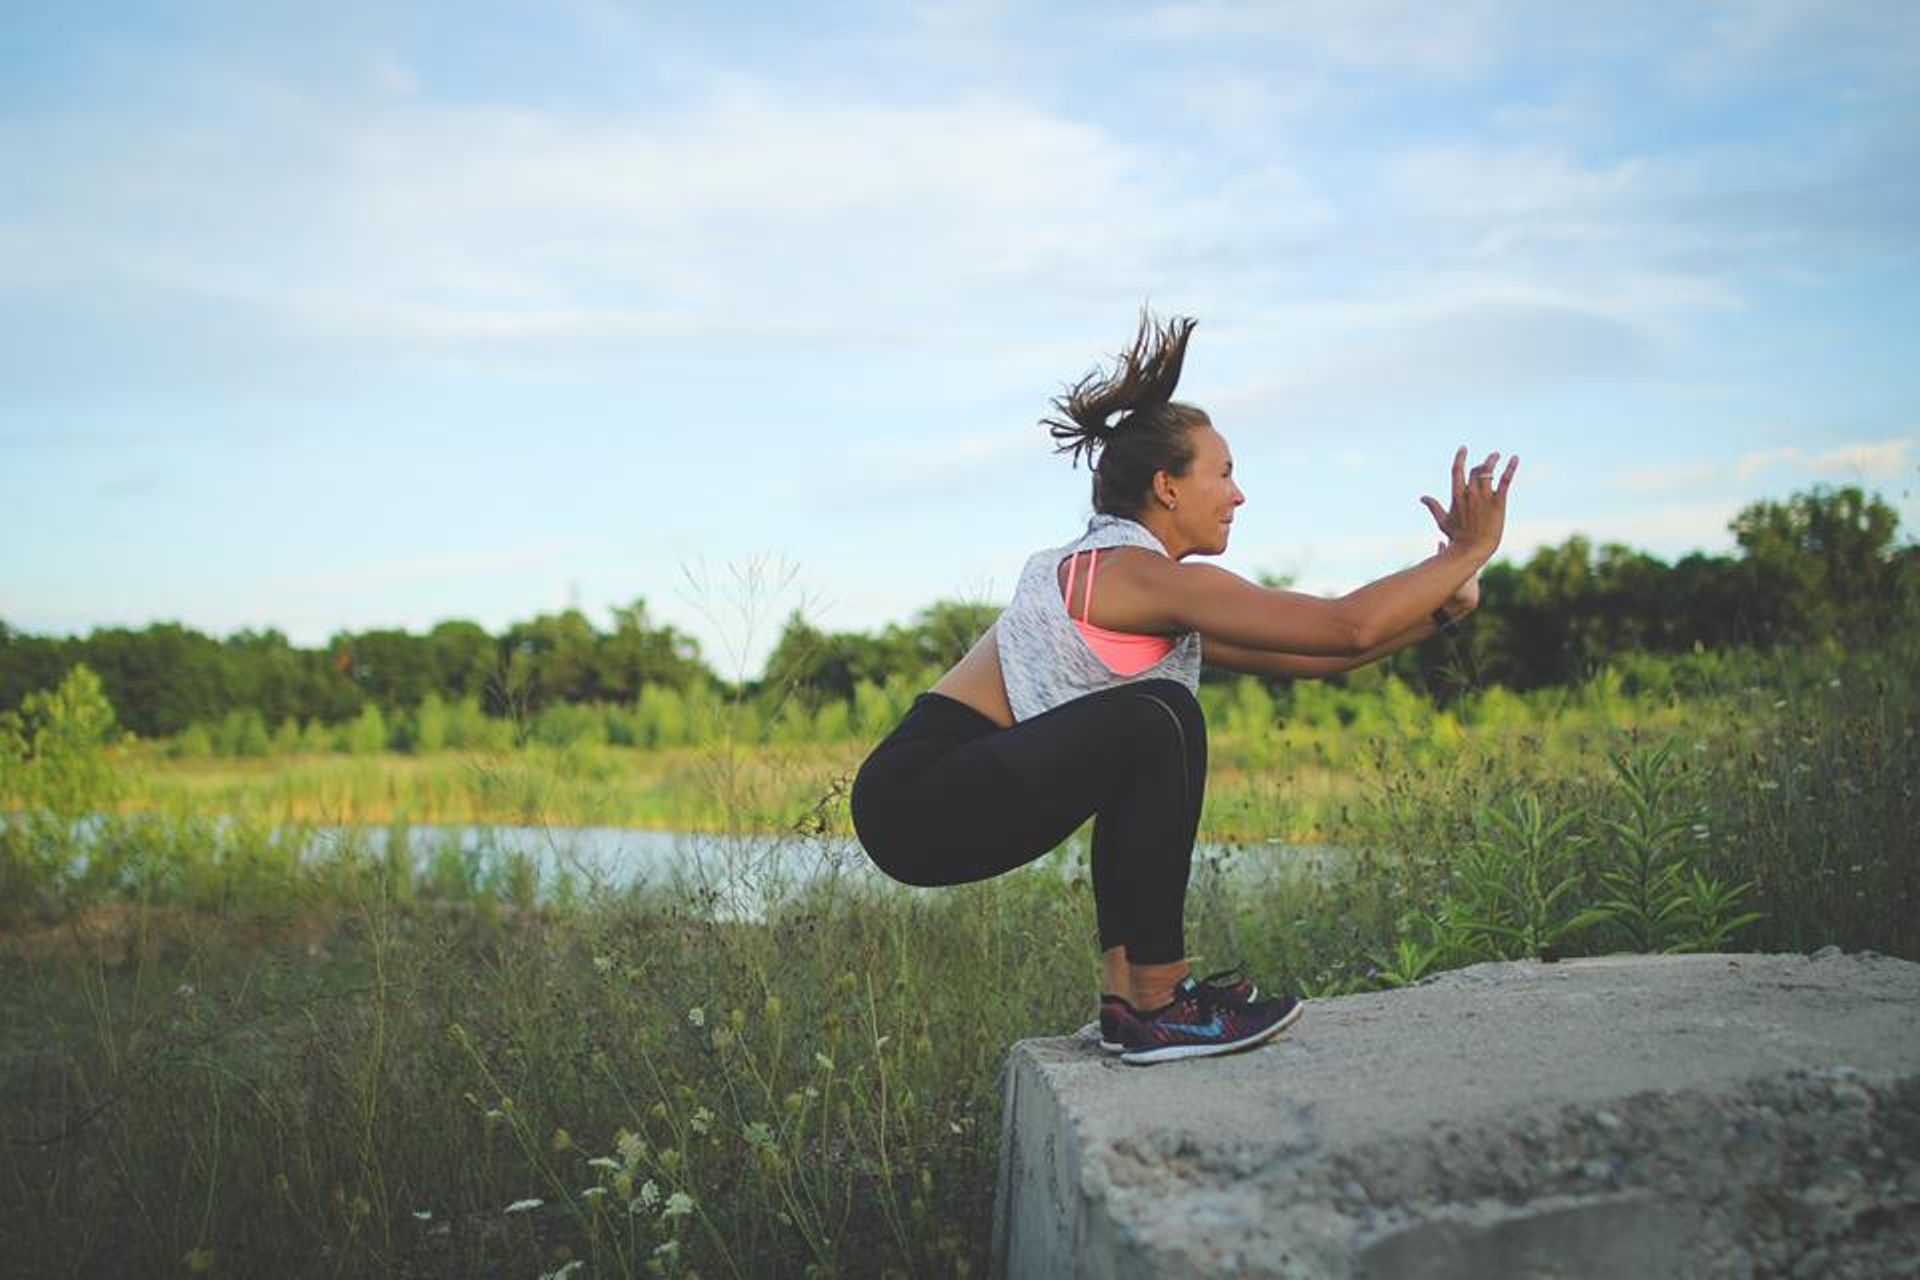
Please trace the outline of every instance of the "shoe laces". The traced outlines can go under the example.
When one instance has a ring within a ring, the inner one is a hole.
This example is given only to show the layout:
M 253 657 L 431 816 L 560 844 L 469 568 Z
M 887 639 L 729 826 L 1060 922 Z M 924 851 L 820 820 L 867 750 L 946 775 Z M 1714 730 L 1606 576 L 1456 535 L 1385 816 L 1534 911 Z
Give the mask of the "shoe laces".
M 1222 1007 L 1214 991 L 1207 986 L 1204 981 L 1193 981 L 1189 980 L 1191 984 L 1191 998 L 1195 1000 L 1199 1008 L 1199 1015 L 1203 1020 L 1211 1018 L 1216 1009 Z
M 1219 986 L 1230 986 L 1235 984 L 1223 980 L 1237 975 L 1240 980 L 1247 980 L 1248 976 L 1241 965 L 1236 964 L 1207 975 L 1199 980 L 1199 984 L 1203 989 Z

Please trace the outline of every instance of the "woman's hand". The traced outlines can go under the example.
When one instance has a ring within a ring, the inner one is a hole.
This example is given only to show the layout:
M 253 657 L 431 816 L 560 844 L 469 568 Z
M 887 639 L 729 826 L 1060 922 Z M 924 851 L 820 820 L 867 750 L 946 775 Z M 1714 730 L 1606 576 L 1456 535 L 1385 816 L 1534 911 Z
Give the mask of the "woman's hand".
M 1477 608 L 1480 597 L 1479 574 L 1477 569 L 1454 593 L 1443 605 L 1447 614 L 1456 619 L 1464 616 Z M 1437 548 L 1441 553 L 1445 552 L 1448 544 L 1442 541 Z
M 1496 486 L 1493 477 L 1500 455 L 1496 450 L 1470 472 L 1465 470 L 1466 448 L 1462 445 L 1453 460 L 1451 504 L 1443 509 L 1435 498 L 1422 495 L 1421 502 L 1426 505 L 1449 544 L 1456 544 L 1473 553 L 1484 563 L 1497 548 L 1503 535 L 1506 497 L 1519 462 L 1517 456 L 1510 459 Z

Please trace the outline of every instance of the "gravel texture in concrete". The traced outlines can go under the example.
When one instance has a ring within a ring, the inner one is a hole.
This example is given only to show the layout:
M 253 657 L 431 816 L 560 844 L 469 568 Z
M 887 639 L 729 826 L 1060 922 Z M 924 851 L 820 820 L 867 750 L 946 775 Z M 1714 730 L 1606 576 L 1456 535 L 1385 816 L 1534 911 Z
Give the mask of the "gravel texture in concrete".
M 1830 949 L 1810 955 L 1618 956 L 1472 966 L 1399 990 L 1311 1002 L 1302 1021 L 1274 1042 L 1246 1053 L 1142 1068 L 1122 1066 L 1084 1036 L 1019 1042 L 1009 1056 L 995 1253 L 1009 1277 L 1693 1277 L 1920 1277 L 1920 963 Z

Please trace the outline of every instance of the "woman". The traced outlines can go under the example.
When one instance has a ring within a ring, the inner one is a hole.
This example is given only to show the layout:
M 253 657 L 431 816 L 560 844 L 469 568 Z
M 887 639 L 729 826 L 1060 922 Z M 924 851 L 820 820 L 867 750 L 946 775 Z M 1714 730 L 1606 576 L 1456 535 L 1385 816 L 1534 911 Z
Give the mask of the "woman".
M 1262 1001 L 1250 983 L 1195 982 L 1184 954 L 1183 906 L 1207 770 L 1205 725 L 1194 695 L 1202 664 L 1265 675 L 1320 676 L 1361 666 L 1431 635 L 1477 602 L 1477 573 L 1499 545 L 1515 458 L 1495 484 L 1496 453 L 1466 473 L 1464 448 L 1454 458 L 1451 505 L 1423 498 L 1447 539 L 1433 558 L 1332 600 L 1261 587 L 1214 566 L 1185 561 L 1225 551 L 1235 509 L 1243 502 L 1227 443 L 1202 410 L 1172 399 L 1194 322 L 1180 317 L 1160 327 L 1143 313 L 1137 338 L 1110 374 L 1096 369 L 1052 403 L 1059 414 L 1044 420 L 1060 451 L 1091 463 L 1095 515 L 1079 539 L 1029 558 L 1008 607 L 965 657 L 924 694 L 860 768 L 852 792 L 852 819 L 864 848 L 883 872 L 910 885 L 935 886 L 983 879 L 1035 860 L 1093 817 L 1091 871 L 1103 965 L 1101 1043 L 1131 1065 L 1230 1052 L 1265 1042 L 1298 1018 L 1302 1003 L 1291 995 Z

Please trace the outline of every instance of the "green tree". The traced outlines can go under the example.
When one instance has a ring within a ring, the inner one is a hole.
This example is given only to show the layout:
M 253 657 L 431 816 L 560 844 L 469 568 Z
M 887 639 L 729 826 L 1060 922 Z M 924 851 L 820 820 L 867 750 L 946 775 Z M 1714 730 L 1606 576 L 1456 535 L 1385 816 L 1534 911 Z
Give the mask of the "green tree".
M 1833 490 L 1822 486 L 1780 502 L 1762 501 L 1744 508 L 1730 525 L 1748 566 L 1756 619 L 1766 639 L 1847 637 L 1882 633 L 1895 621 L 1901 574 L 1893 552 L 1899 517 L 1891 506 L 1853 486 Z
M 614 701 L 632 702 L 648 684 L 683 689 L 695 682 L 714 678 L 701 659 L 698 642 L 669 625 L 655 625 L 650 619 L 644 599 L 636 598 L 631 605 L 613 607 L 614 631 L 599 642 L 596 685 L 602 696 Z
M 557 614 L 544 614 L 510 627 L 503 641 L 509 664 L 500 711 L 514 711 L 513 703 L 523 703 L 520 712 L 533 711 L 556 702 L 585 702 L 600 699 L 599 664 L 599 634 L 581 610 L 569 609 Z
M 118 711 L 121 723 L 143 737 L 168 736 L 197 721 L 217 722 L 236 701 L 233 672 L 220 643 L 209 637 L 174 623 L 156 623 L 141 631 L 119 628 L 94 630 L 80 647 L 82 660 L 98 674 L 106 695 Z
M 334 638 L 333 649 L 346 654 L 346 673 L 364 698 L 390 710 L 417 705 L 426 694 L 440 686 L 432 641 L 398 629 L 381 629 L 358 633 L 342 633 Z
M 10 713 L 0 736 L 8 740 L 0 749 L 0 765 L 7 771 L 4 790 L 12 804 L 51 815 L 64 824 L 112 807 L 122 790 L 108 753 L 123 736 L 100 677 L 84 664 L 76 664 L 55 688 L 27 694 L 19 713 Z
M 899 646 L 856 632 L 826 633 L 811 625 L 797 609 L 790 615 L 766 664 L 765 673 L 754 692 L 777 699 L 795 696 L 810 710 L 826 701 L 851 702 L 856 687 L 863 678 L 881 683 L 898 661 Z
M 490 687 L 499 677 L 501 665 L 501 643 L 476 623 L 460 620 L 438 622 L 426 636 L 434 673 L 434 687 L 446 702 L 455 703 L 468 696 L 485 697 Z
M 18 709 L 27 694 L 56 686 L 65 674 L 81 656 L 78 651 L 79 641 L 60 638 L 35 636 L 17 631 L 0 621 L 0 709 Z

